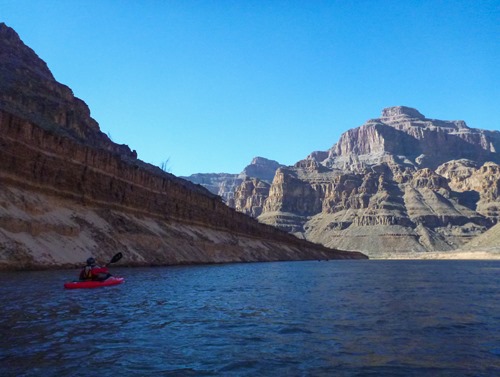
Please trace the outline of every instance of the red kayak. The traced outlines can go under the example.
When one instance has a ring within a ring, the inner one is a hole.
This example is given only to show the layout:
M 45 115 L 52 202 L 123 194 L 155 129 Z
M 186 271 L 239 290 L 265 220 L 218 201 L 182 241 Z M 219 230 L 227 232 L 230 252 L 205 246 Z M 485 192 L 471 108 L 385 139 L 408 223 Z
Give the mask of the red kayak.
M 96 288 L 117 285 L 122 283 L 126 280 L 121 277 L 116 277 L 112 276 L 103 281 L 78 281 L 68 282 L 64 284 L 64 288 L 69 289 L 83 289 Z

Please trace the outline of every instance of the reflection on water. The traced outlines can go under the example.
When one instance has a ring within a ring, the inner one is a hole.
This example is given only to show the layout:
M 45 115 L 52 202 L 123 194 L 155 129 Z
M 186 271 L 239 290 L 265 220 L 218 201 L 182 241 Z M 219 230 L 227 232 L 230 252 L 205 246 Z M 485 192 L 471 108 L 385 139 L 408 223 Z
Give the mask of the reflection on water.
M 3 376 L 65 376 L 112 375 L 134 376 L 157 375 L 263 375 L 318 376 L 383 375 L 406 376 L 438 375 L 443 376 L 500 376 L 500 262 L 482 261 L 332 261 L 322 262 L 267 263 L 115 270 L 115 274 L 125 276 L 126 284 L 93 290 L 63 290 L 63 284 L 75 271 L 0 273 L 0 294 L 3 300 L 0 321 L 1 338 L 0 361 Z

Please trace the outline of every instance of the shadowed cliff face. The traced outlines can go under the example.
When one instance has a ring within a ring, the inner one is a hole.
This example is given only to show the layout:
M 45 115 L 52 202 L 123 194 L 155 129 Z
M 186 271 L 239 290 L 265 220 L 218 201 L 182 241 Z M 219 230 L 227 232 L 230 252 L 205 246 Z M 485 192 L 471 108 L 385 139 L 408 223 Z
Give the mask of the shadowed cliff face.
M 74 96 L 70 88 L 55 81 L 45 62 L 38 57 L 35 52 L 25 45 L 14 30 L 0 22 L 0 103 L 1 109 L 22 119 L 31 121 L 43 129 L 56 132 L 77 142 L 90 144 L 95 147 L 107 149 L 113 152 L 134 158 L 137 156 L 126 146 L 113 144 L 106 135 L 101 132 L 96 121 L 90 117 L 90 111 L 85 103 Z
M 387 257 L 402 253 L 456 249 L 492 226 L 500 217 L 500 204 L 498 200 L 500 174 L 499 161 L 500 132 L 470 129 L 463 121 L 447 121 L 428 119 L 417 110 L 399 106 L 384 109 L 380 118 L 367 121 L 364 125 L 346 132 L 329 151 L 311 153 L 309 157 L 289 167 L 283 167 L 277 170 L 266 198 L 263 191 L 256 193 L 243 183 L 235 191 L 239 197 L 235 209 L 250 214 L 258 214 L 258 220 L 302 237 L 332 247 L 350 250 L 361 250 L 374 257 Z M 262 203 L 261 209 L 256 203 Z
M 4 24 L 0 24 L 0 204 L 0 268 L 32 268 L 74 265 L 92 254 L 104 259 L 118 251 L 126 252 L 124 263 L 139 265 L 186 263 L 214 263 L 236 261 L 286 260 L 364 257 L 359 254 L 340 252 L 306 242 L 228 208 L 219 197 L 200 186 L 176 177 L 141 161 L 127 146 L 114 144 L 100 130 L 84 102 L 74 97 L 70 89 L 56 82 L 44 62 L 19 39 L 18 35 Z

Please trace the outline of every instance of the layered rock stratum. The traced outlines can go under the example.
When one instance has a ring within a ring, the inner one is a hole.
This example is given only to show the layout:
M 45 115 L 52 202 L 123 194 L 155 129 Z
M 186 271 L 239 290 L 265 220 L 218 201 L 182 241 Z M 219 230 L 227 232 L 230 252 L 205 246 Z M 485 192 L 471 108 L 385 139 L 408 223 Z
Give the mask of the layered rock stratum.
M 123 252 L 125 265 L 155 265 L 317 259 L 366 258 L 363 254 L 338 251 L 302 240 L 227 207 L 220 198 L 199 185 L 176 177 L 138 159 L 136 153 L 127 146 L 114 144 L 101 130 L 83 101 L 75 97 L 68 87 L 56 81 L 45 63 L 22 41 L 14 30 L 1 23 L 0 30 L 0 269 L 54 268 L 75 266 L 91 255 L 104 261 L 117 252 Z
M 235 209 L 256 216 L 261 222 L 272 225 L 303 238 L 331 247 L 366 252 L 370 257 L 381 258 L 425 256 L 437 251 L 451 251 L 464 247 L 467 243 L 493 226 L 499 220 L 500 132 L 469 128 L 464 121 L 446 121 L 427 118 L 415 109 L 403 106 L 385 108 L 380 118 L 369 120 L 361 126 L 347 131 L 330 150 L 314 152 L 293 166 L 282 167 L 277 170 L 269 188 L 256 190 L 248 180 L 235 189 Z M 252 203 L 250 212 L 247 203 Z

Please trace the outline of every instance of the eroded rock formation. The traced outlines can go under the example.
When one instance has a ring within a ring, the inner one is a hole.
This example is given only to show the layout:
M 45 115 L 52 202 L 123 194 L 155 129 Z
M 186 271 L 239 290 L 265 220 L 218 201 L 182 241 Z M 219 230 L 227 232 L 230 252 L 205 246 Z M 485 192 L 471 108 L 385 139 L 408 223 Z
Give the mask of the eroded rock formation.
M 237 188 L 240 203 L 253 203 L 251 214 L 257 214 L 260 221 L 280 228 L 296 235 L 328 246 L 351 250 L 362 250 L 374 257 L 386 257 L 400 253 L 452 250 L 463 245 L 492 226 L 498 219 L 500 206 L 498 200 L 500 173 L 499 161 L 500 132 L 471 129 L 462 121 L 445 121 L 425 118 L 418 110 L 402 106 L 384 109 L 380 118 L 367 121 L 364 125 L 346 132 L 330 150 L 314 152 L 304 160 L 297 162 L 294 166 L 278 168 L 271 184 L 267 198 L 263 198 L 264 191 L 257 193 L 244 187 Z M 235 207 L 244 212 L 245 206 L 241 204 Z M 255 203 L 263 203 L 261 210 Z
M 314 259 L 363 258 L 363 255 L 337 251 L 304 241 L 255 220 L 226 206 L 219 197 L 200 186 L 164 172 L 159 168 L 142 162 L 127 146 L 114 144 L 100 129 L 84 102 L 75 97 L 69 88 L 55 81 L 46 64 L 24 44 L 13 30 L 1 22 L 0 32 L 0 268 L 33 268 L 71 266 L 91 255 L 104 259 L 119 251 L 125 254 L 124 263 L 138 265 Z

